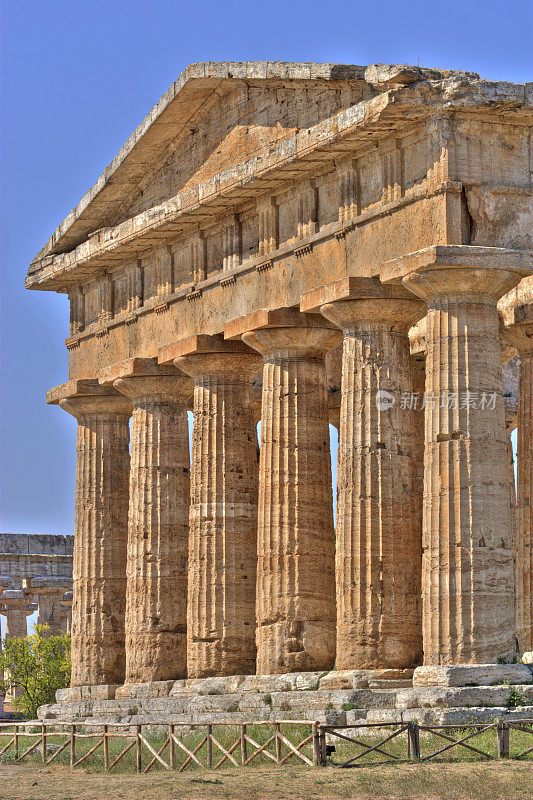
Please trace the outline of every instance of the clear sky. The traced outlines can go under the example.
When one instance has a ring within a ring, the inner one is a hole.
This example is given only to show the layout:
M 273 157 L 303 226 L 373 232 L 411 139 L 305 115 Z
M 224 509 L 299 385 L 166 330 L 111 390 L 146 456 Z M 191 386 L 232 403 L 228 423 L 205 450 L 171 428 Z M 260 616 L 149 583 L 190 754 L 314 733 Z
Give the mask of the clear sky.
M 150 108 L 189 63 L 206 60 L 270 60 L 356 63 L 362 65 L 378 62 L 405 63 L 478 71 L 485 78 L 523 82 L 532 79 L 532 6 L 530 2 L 460 1 L 335 2 L 252 1 L 184 2 L 174 0 L 2 0 L 2 286 L 2 379 L 1 426 L 2 532 L 72 533 L 75 466 L 75 421 L 68 414 L 43 402 L 46 389 L 67 380 L 68 301 L 64 295 L 23 289 L 28 263 L 68 212 L 94 182 Z

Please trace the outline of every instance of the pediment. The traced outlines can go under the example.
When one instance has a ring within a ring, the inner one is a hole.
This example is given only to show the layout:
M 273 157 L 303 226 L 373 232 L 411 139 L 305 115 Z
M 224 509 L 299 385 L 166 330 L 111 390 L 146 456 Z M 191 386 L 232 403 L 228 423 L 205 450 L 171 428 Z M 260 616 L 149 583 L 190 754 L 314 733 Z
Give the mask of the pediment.
M 207 62 L 188 66 L 137 128 L 93 186 L 54 232 L 38 257 L 71 250 L 100 228 L 114 225 L 198 182 L 207 179 L 261 151 L 265 152 L 281 140 L 293 136 L 296 131 L 309 127 L 371 94 L 371 88 L 364 78 L 365 68 L 353 65 L 309 64 L 277 62 Z

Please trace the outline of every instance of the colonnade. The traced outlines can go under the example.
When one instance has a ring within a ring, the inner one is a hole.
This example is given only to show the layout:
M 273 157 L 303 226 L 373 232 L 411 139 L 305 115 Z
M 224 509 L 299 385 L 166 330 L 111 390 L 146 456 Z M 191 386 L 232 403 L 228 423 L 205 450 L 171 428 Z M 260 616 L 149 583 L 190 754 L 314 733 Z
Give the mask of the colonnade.
M 300 308 L 260 311 L 227 323 L 224 334 L 192 336 L 162 347 L 157 359 L 132 359 L 103 370 L 98 380 L 72 381 L 53 391 L 53 400 L 78 418 L 76 509 L 72 635 L 72 685 L 133 683 L 218 675 L 412 666 L 422 663 L 486 663 L 516 655 L 515 630 L 522 649 L 532 649 L 531 509 L 532 317 L 509 326 L 523 357 L 519 417 L 519 534 L 514 548 L 501 368 L 501 351 L 497 300 L 521 280 L 524 269 L 433 263 L 423 268 L 391 269 L 381 278 L 346 278 L 302 296 Z M 343 340 L 336 532 L 333 520 L 325 354 Z M 408 330 L 427 316 L 425 397 L 418 402 L 421 366 L 410 354 Z M 263 369 L 260 449 L 258 453 L 251 380 Z M 189 461 L 186 411 L 192 395 L 194 418 L 192 465 Z M 519 565 L 517 618 L 515 623 L 515 554 Z M 423 498 L 419 487 L 423 464 Z

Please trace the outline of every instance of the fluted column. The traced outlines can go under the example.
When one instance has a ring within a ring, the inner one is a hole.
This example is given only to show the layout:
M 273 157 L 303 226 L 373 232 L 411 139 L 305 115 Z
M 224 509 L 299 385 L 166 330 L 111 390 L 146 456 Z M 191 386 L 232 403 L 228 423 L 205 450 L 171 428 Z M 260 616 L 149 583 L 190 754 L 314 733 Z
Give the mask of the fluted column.
M 189 453 L 186 402 L 190 392 L 190 379 L 173 368 L 158 368 L 153 359 L 137 359 L 125 363 L 122 375 L 114 379 L 113 386 L 133 401 L 128 527 L 126 614 L 126 684 L 183 678 L 186 674 L 186 632 L 187 550 L 189 495 Z M 105 372 L 101 379 L 110 378 Z
M 33 578 L 31 581 L 31 591 L 36 593 L 38 600 L 38 624 L 44 624 L 48 626 L 50 635 L 58 634 L 66 630 L 65 619 L 61 603 L 64 592 L 71 587 L 72 583 L 69 579 L 56 576 L 42 577 Z
M 496 300 L 518 282 L 522 273 L 515 267 L 506 251 L 493 253 L 490 248 L 432 247 L 391 263 L 390 274 L 403 277 L 404 285 L 428 303 L 427 334 L 422 588 L 424 655 L 425 664 L 484 663 L 515 656 L 513 548 L 500 346 Z
M 8 589 L 2 593 L 1 600 L 1 609 L 0 613 L 6 617 L 5 639 L 24 638 L 27 636 L 27 616 L 31 615 L 35 608 L 30 602 L 30 597 L 24 590 L 16 589 Z
M 125 666 L 124 623 L 129 463 L 129 420 L 132 404 L 112 390 L 108 393 L 94 381 L 73 381 L 49 392 L 48 402 L 59 402 L 61 407 L 78 419 L 75 510 L 75 532 L 73 562 L 73 594 L 71 648 L 72 669 L 71 686 L 123 683 Z
M 517 305 L 507 314 L 507 336 L 519 350 L 521 362 L 519 384 L 517 436 L 517 530 L 516 553 L 516 619 L 519 648 L 521 653 L 533 650 L 533 544 L 532 540 L 533 520 L 533 302 L 521 302 L 532 298 L 533 282 L 531 282 L 526 296 L 526 291 L 519 292 Z
M 376 285 L 373 280 L 364 279 L 350 289 L 337 294 L 342 298 L 321 306 L 321 313 L 341 328 L 344 335 L 339 443 L 338 498 L 336 544 L 337 606 L 337 669 L 371 668 L 402 668 L 416 666 L 422 658 L 421 603 L 421 509 L 418 501 L 417 480 L 423 455 L 417 435 L 419 411 L 415 401 L 416 382 L 407 333 L 410 326 L 425 314 L 425 305 L 401 287 L 394 290 Z
M 263 376 L 258 523 L 257 605 L 257 673 L 262 674 L 327 669 L 333 667 L 335 647 L 334 539 L 327 397 L 324 352 L 339 342 L 339 334 L 317 315 L 303 315 L 286 310 L 266 315 L 272 327 L 245 331 L 242 339 L 264 355 Z
M 187 656 L 188 676 L 193 678 L 255 673 L 256 659 L 255 628 L 255 595 L 257 548 L 258 447 L 251 381 L 261 369 L 261 357 L 240 342 L 226 342 L 220 336 L 195 336 L 182 342 L 175 365 L 194 377 L 194 417 L 189 535 L 189 578 Z

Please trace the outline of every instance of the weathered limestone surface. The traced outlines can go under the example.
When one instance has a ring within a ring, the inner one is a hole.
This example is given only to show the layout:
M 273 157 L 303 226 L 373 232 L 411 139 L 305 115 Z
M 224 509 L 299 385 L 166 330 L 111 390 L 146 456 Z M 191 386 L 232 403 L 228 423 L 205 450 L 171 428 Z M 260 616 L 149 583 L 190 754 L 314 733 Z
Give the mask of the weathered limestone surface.
M 520 357 L 520 370 L 517 427 L 517 461 L 517 530 L 516 553 L 516 617 L 517 635 L 520 652 L 533 650 L 533 546 L 532 541 L 533 519 L 533 281 L 529 278 L 525 278 L 508 300 L 511 308 L 504 308 L 504 317 L 506 324 L 506 334 L 510 342 L 518 349 Z
M 334 658 L 335 630 L 333 527 L 330 453 L 324 352 L 338 343 L 339 334 L 317 315 L 301 315 L 284 310 L 242 321 L 241 325 L 226 330 L 226 336 L 241 332 L 244 341 L 264 355 L 259 484 L 257 588 L 257 672 L 267 674 L 332 668 Z
M 532 674 L 528 666 L 521 664 L 471 664 L 447 666 L 443 665 L 429 665 L 417 667 L 413 674 L 413 686 L 466 686 L 470 685 L 489 686 L 507 681 L 511 684 L 530 684 Z
M 489 681 L 488 685 L 452 685 L 454 668 L 420 669 L 421 677 L 434 681 L 434 685 L 412 686 L 409 680 L 400 683 L 392 674 L 407 674 L 408 670 L 364 670 L 333 673 L 320 677 L 322 673 L 295 673 L 266 676 L 238 676 L 158 682 L 120 687 L 78 687 L 57 691 L 56 703 L 39 709 L 39 717 L 50 720 L 59 716 L 77 722 L 84 718 L 94 722 L 120 722 L 134 724 L 138 722 L 223 723 L 296 718 L 340 724 L 418 720 L 427 724 L 463 724 L 472 718 L 477 722 L 493 722 L 495 718 L 517 719 L 530 717 L 533 709 L 533 673 L 523 665 L 521 670 L 514 669 L 517 665 L 478 665 L 472 668 L 455 668 L 455 678 L 461 683 L 474 684 L 480 679 Z M 522 701 L 519 708 L 508 708 L 512 693 Z M 380 685 L 374 685 L 376 674 L 382 674 Z M 347 680 L 343 685 L 336 685 L 334 681 Z M 513 685 L 501 685 L 503 679 Z M 435 682 L 435 670 L 440 671 Z
M 509 485 L 497 300 L 519 282 L 525 272 L 518 261 L 511 255 L 483 263 L 482 254 L 476 253 L 473 261 L 467 248 L 431 248 L 384 267 L 382 280 L 402 279 L 405 286 L 427 301 L 426 417 L 422 579 L 424 663 L 488 663 L 502 657 L 512 658 L 515 652 L 513 528 L 509 498 Z
M 23 579 L 31 579 L 45 577 L 55 577 L 72 578 L 72 568 L 74 535 L 0 533 L 0 574 L 9 576 L 15 579 L 18 585 Z
M 187 659 L 187 673 L 190 678 L 255 673 L 256 646 L 255 641 L 255 601 L 257 530 L 258 455 L 251 380 L 261 369 L 261 357 L 240 342 L 225 342 L 223 337 L 205 337 L 199 336 L 167 348 L 167 356 L 175 355 L 174 364 L 194 378 L 194 417 L 190 520 L 189 525 L 189 573 Z
M 125 626 L 126 630 L 126 669 L 125 684 L 178 678 L 186 674 L 187 588 L 187 550 L 189 495 L 189 452 L 186 404 L 191 388 L 189 379 L 173 367 L 162 368 L 152 361 L 140 361 L 118 365 L 102 374 L 101 380 L 106 381 L 114 377 L 113 386 L 131 399 L 133 405 L 128 526 L 127 583 Z
M 300 308 L 305 311 L 319 302 L 321 314 L 342 329 L 344 335 L 338 466 L 338 496 L 336 540 L 337 628 L 336 669 L 342 669 L 415 666 L 421 660 L 422 651 L 420 569 L 421 559 L 421 509 L 417 501 L 417 480 L 423 455 L 417 439 L 418 411 L 411 399 L 416 387 L 407 334 L 412 324 L 425 314 L 425 304 L 401 288 L 385 288 L 373 279 L 349 279 L 334 283 L 304 297 Z
M 73 596 L 71 646 L 72 668 L 71 685 L 123 683 L 125 675 L 125 636 L 124 619 L 126 588 L 126 564 L 129 464 L 129 419 L 132 407 L 128 400 L 112 390 L 102 390 L 96 382 L 73 382 L 52 391 L 48 397 L 48 402 L 57 402 L 78 420 L 75 515 L 75 539 L 73 569 Z

